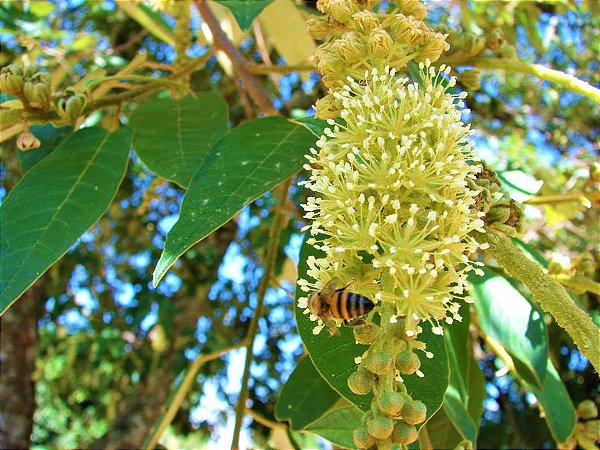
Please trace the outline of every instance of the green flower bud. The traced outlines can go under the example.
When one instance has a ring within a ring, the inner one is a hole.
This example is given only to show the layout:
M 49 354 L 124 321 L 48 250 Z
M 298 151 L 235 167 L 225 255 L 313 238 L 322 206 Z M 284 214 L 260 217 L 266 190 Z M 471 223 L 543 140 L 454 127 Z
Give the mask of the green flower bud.
M 577 409 L 577 413 L 579 417 L 585 420 L 590 419 L 595 419 L 598 415 L 598 409 L 594 401 L 588 399 L 583 401 L 578 405 Z
M 30 65 L 28 65 L 23 68 L 23 75 L 24 79 L 28 81 L 31 79 L 35 77 L 35 76 L 38 72 L 38 66 Z
M 16 95 L 21 93 L 24 85 L 24 81 L 22 76 L 20 74 L 19 66 L 15 65 L 11 65 L 2 69 L 0 72 L 0 91 L 7 94 Z
M 366 10 L 362 10 L 353 15 L 353 22 L 356 26 L 363 34 L 367 36 L 371 34 L 374 29 L 379 28 L 379 21 L 376 15 L 371 11 Z
M 405 422 L 410 425 L 415 425 L 424 422 L 426 418 L 427 408 L 421 401 L 415 400 L 406 403 L 402 411 L 402 415 Z
M 372 31 L 368 38 L 367 44 L 369 53 L 375 57 L 383 58 L 392 54 L 393 47 L 394 43 L 391 36 L 383 29 L 379 28 Z
M 367 428 L 370 435 L 377 439 L 383 440 L 388 438 L 392 434 L 394 426 L 394 421 L 390 418 L 384 416 L 378 415 L 373 415 L 367 422 Z
M 375 438 L 373 438 L 366 427 L 361 427 L 354 430 L 353 435 L 353 441 L 358 449 L 367 449 L 374 445 L 375 445 Z
M 438 33 L 431 33 L 427 42 L 421 49 L 418 61 L 424 61 L 428 59 L 433 62 L 438 60 L 442 53 L 450 48 L 449 44 L 445 40 L 445 35 Z
M 400 373 L 409 375 L 415 373 L 420 367 L 421 363 L 419 357 L 415 353 L 410 350 L 405 351 L 401 352 L 397 355 L 395 364 L 397 369 Z
M 359 367 L 356 372 L 352 373 L 349 377 L 347 381 L 349 387 L 352 392 L 359 395 L 364 395 L 368 393 L 372 390 L 374 382 L 372 374 L 363 368 Z
M 461 48 L 466 53 L 471 57 L 479 55 L 485 48 L 486 40 L 482 37 L 470 33 L 464 35 Z
M 410 35 L 410 31 L 418 26 L 415 19 L 411 17 L 408 17 L 403 14 L 396 14 L 395 19 L 390 26 L 389 29 L 392 35 L 395 40 L 401 42 L 405 42 L 406 38 Z
M 337 21 L 341 23 L 346 23 L 351 22 L 353 15 L 361 9 L 359 4 L 354 0 L 330 0 L 329 12 L 333 18 Z
M 347 32 L 339 39 L 334 43 L 334 47 L 342 60 L 349 64 L 353 64 L 365 55 L 367 46 L 366 45 L 365 38 L 357 33 L 353 32 Z
M 401 0 L 398 4 L 398 6 L 402 11 L 403 14 L 412 16 L 419 20 L 425 19 L 427 12 L 425 6 L 418 0 Z
M 317 66 L 320 72 L 325 76 L 336 77 L 342 72 L 344 68 L 344 64 L 339 55 L 331 50 L 322 50 L 316 52 Z
M 381 331 L 379 326 L 371 322 L 366 322 L 363 326 L 355 327 L 353 330 L 356 342 L 360 344 L 371 345 L 379 336 Z
M 459 81 L 466 87 L 473 90 L 477 90 L 480 88 L 481 76 L 481 71 L 478 69 L 470 69 L 466 70 L 458 76 Z
M 328 23 L 328 21 L 324 18 L 312 16 L 307 19 L 306 23 L 307 31 L 313 38 L 317 40 L 321 40 L 325 39 L 330 32 L 331 28 Z
M 41 143 L 40 140 L 35 137 L 29 130 L 25 130 L 18 137 L 16 142 L 17 148 L 22 151 L 26 151 L 35 149 L 40 147 Z
M 392 358 L 388 352 L 384 350 L 380 349 L 373 349 L 373 347 L 365 358 L 364 363 L 365 367 L 371 372 L 377 375 L 381 375 L 389 371 L 393 363 Z
M 501 29 L 495 28 L 489 32 L 486 36 L 486 47 L 494 51 L 498 50 L 504 42 L 505 40 L 504 34 Z
M 507 204 L 506 206 L 501 204 L 494 204 L 491 209 L 486 216 L 486 221 L 489 223 L 498 223 L 503 224 L 509 220 L 511 212 L 510 208 Z
M 389 417 L 396 417 L 402 410 L 404 406 L 405 400 L 399 393 L 395 392 L 384 392 L 376 399 L 378 408 L 379 408 L 380 412 Z
M 582 253 L 574 258 L 572 264 L 576 271 L 583 274 L 591 275 L 595 272 L 596 268 L 596 263 L 591 253 Z
M 32 107 L 43 109 L 45 110 L 49 108 L 51 95 L 51 91 L 49 85 L 43 82 L 27 81 L 24 85 L 23 92 Z
M 342 106 L 338 99 L 334 98 L 330 93 L 324 97 L 320 99 L 315 103 L 314 108 L 316 112 L 316 117 L 323 119 L 332 119 L 336 118 L 339 114 Z
M 406 445 L 410 444 L 416 441 L 418 437 L 418 433 L 416 428 L 414 425 L 410 425 L 402 421 L 398 421 L 394 426 L 394 429 L 392 435 L 392 440 L 397 443 L 401 444 Z
M 588 436 L 592 439 L 596 441 L 599 439 L 600 433 L 600 420 L 588 420 L 585 424 L 585 434 Z

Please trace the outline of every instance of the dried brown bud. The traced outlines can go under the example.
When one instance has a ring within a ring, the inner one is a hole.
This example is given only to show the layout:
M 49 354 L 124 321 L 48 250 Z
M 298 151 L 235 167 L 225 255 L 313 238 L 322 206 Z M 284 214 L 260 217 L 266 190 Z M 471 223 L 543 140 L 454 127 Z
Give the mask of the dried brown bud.
M 18 150 L 25 151 L 32 150 L 40 147 L 42 142 L 38 139 L 27 129 L 21 133 L 17 139 L 16 143 Z

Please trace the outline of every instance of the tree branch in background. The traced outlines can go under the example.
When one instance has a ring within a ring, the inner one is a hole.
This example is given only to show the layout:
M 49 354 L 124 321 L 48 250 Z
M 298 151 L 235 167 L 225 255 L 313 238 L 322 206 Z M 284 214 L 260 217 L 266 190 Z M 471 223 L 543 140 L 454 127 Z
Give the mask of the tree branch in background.
M 262 113 L 266 115 L 277 115 L 278 111 L 274 106 L 268 94 L 258 79 L 252 74 L 248 68 L 248 63 L 240 52 L 228 38 L 205 0 L 193 0 L 202 18 L 208 27 L 213 37 L 213 43 L 215 47 L 225 53 L 231 61 L 235 73 L 242 82 L 243 87 L 254 101 Z
M 264 267 L 264 271 L 257 290 L 257 305 L 250 323 L 246 339 L 246 352 L 244 369 L 242 377 L 241 388 L 236 407 L 235 425 L 231 448 L 233 450 L 239 449 L 239 438 L 244 414 L 246 410 L 246 402 L 248 395 L 248 382 L 250 374 L 250 367 L 253 356 L 253 346 L 256 334 L 258 330 L 258 321 L 262 315 L 263 310 L 264 298 L 271 279 L 280 245 L 281 231 L 290 211 L 285 207 L 293 177 L 278 186 L 279 195 L 277 198 L 274 215 L 269 231 L 268 246 L 265 256 Z
M 505 236 L 488 231 L 486 234 L 478 233 L 476 239 L 481 243 L 487 243 L 491 247 L 487 250 L 510 275 L 525 285 L 531 292 L 534 299 L 541 309 L 551 314 L 556 321 L 572 338 L 579 350 L 590 362 L 597 372 L 600 371 L 600 331 L 593 323 L 589 315 L 579 308 L 573 301 L 561 284 L 548 275 L 544 273 L 538 264 L 531 260 Z

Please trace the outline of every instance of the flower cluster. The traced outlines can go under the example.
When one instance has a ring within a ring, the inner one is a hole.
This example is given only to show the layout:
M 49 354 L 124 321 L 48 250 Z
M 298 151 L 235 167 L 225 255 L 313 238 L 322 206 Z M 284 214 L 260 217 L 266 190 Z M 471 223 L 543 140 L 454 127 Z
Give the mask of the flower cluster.
M 463 94 L 455 95 L 446 92 L 456 81 L 452 77 L 446 85 L 443 76 L 450 70 L 442 66 L 439 73 L 427 63 L 420 63 L 422 86 L 399 77 L 393 69 L 371 70 L 360 83 L 350 78 L 340 91 L 335 93 L 342 105 L 341 117 L 345 123 L 330 122 L 331 126 L 308 157 L 311 177 L 304 184 L 318 195 L 310 198 L 304 206 L 311 236 L 307 242 L 322 250 L 326 257 L 309 260 L 308 275 L 316 281 L 302 280 L 300 285 L 307 292 L 319 290 L 327 280 L 337 276 L 344 282 L 353 281 L 353 289 L 376 301 L 393 306 L 395 316 L 405 317 L 407 334 L 418 334 L 420 321 L 430 321 L 437 333 L 442 334 L 441 319 L 448 323 L 460 319 L 456 297 L 463 295 L 468 272 L 481 263 L 469 261 L 468 255 L 482 248 L 470 234 L 474 231 L 484 232 L 484 213 L 474 207 L 480 191 L 472 188 L 482 167 L 473 163 L 469 127 L 460 120 Z

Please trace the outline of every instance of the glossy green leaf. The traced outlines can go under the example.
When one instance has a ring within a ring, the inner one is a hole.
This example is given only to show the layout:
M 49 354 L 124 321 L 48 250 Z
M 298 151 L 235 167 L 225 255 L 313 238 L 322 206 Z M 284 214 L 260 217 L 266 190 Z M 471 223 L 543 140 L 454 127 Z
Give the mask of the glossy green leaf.
M 483 332 L 503 346 L 511 357 L 520 377 L 524 378 L 529 384 L 539 387 L 543 385 L 546 374 L 546 361 L 548 357 L 548 340 L 546 327 L 541 313 L 504 277 L 486 271 L 485 276 L 472 278 L 473 292 L 479 323 Z
M 188 97 L 178 100 L 167 98 L 158 99 L 141 105 L 132 114 L 129 124 L 135 133 L 133 147 L 140 158 L 152 172 L 162 177 L 175 182 L 183 187 L 187 187 L 213 145 L 226 134 L 228 125 L 228 114 L 227 105 L 217 93 L 200 93 L 196 98 Z
M 280 421 L 288 421 L 292 430 L 300 430 L 326 413 L 340 398 L 339 394 L 330 387 L 317 371 L 309 357 L 304 357 L 299 363 L 283 387 L 280 395 L 275 406 L 275 417 Z
M 296 307 L 296 317 L 299 333 L 315 366 L 323 378 L 341 395 L 360 409 L 366 412 L 370 407 L 373 394 L 363 395 L 358 395 L 351 392 L 347 385 L 347 379 L 356 369 L 355 358 L 362 355 L 368 347 L 364 345 L 356 344 L 352 329 L 348 327 L 340 327 L 340 336 L 330 336 L 325 329 L 319 335 L 314 335 L 312 331 L 317 324 Z M 444 394 L 448 385 L 448 361 L 443 338 L 431 334 L 429 326 L 425 326 L 424 332 L 420 335 L 419 339 L 427 343 L 427 349 L 434 354 L 434 358 L 430 359 L 421 354 L 421 371 L 425 374 L 424 378 L 420 378 L 415 375 L 404 377 L 405 384 L 409 393 L 416 399 L 421 400 L 427 407 L 427 417 L 431 417 L 441 406 Z M 306 261 L 309 256 L 322 257 L 322 253 L 305 243 L 301 248 L 298 272 L 298 278 L 306 278 L 307 265 Z M 307 294 L 297 288 L 296 301 Z
M 541 389 L 531 385 L 529 387 L 531 391 L 538 399 L 542 407 L 544 413 L 544 417 L 552 435 L 557 442 L 565 442 L 568 437 L 572 432 L 576 423 L 576 411 L 567 391 L 551 361 L 547 359 L 547 374 L 545 380 Z
M 196 243 L 229 220 L 246 205 L 250 203 L 299 171 L 306 160 L 304 156 L 310 146 L 314 144 L 314 136 L 302 126 L 291 122 L 281 117 L 268 117 L 254 120 L 243 124 L 230 131 L 227 135 L 214 145 L 202 165 L 193 178 L 183 199 L 179 219 L 167 237 L 164 250 L 154 272 L 153 281 L 155 287 L 179 256 Z
M 306 427 L 306 430 L 316 434 L 328 440 L 337 446 L 344 448 L 354 448 L 353 437 L 353 431 L 360 426 L 362 414 L 359 410 L 352 406 L 337 408 L 329 412 L 319 419 Z
M 254 18 L 258 16 L 266 6 L 273 2 L 273 0 L 215 0 L 219 3 L 230 9 L 241 29 L 244 31 L 248 30 L 251 26 Z
M 453 422 L 451 421 L 445 408 L 440 408 L 426 424 L 427 435 L 433 449 L 455 449 L 464 439 L 457 430 Z
M 330 127 L 325 120 L 312 117 L 308 117 L 304 118 L 297 118 L 292 121 L 302 124 L 305 127 L 319 139 L 324 133 L 325 128 Z
M 40 140 L 41 146 L 33 151 L 19 152 L 18 155 L 23 173 L 25 173 L 50 153 L 65 139 L 72 133 L 72 127 L 67 127 L 55 128 L 49 124 L 39 126 L 38 125 L 30 127 L 30 131 Z
M 85 128 L 71 135 L 48 156 L 33 167 L 9 193 L 0 209 L 0 220 L 2 228 L 0 244 L 0 264 L 1 274 L 0 313 L 4 312 L 21 294 L 73 245 L 79 236 L 98 220 L 110 204 L 125 174 L 131 141 L 131 131 L 123 128 L 113 133 L 99 128 Z

